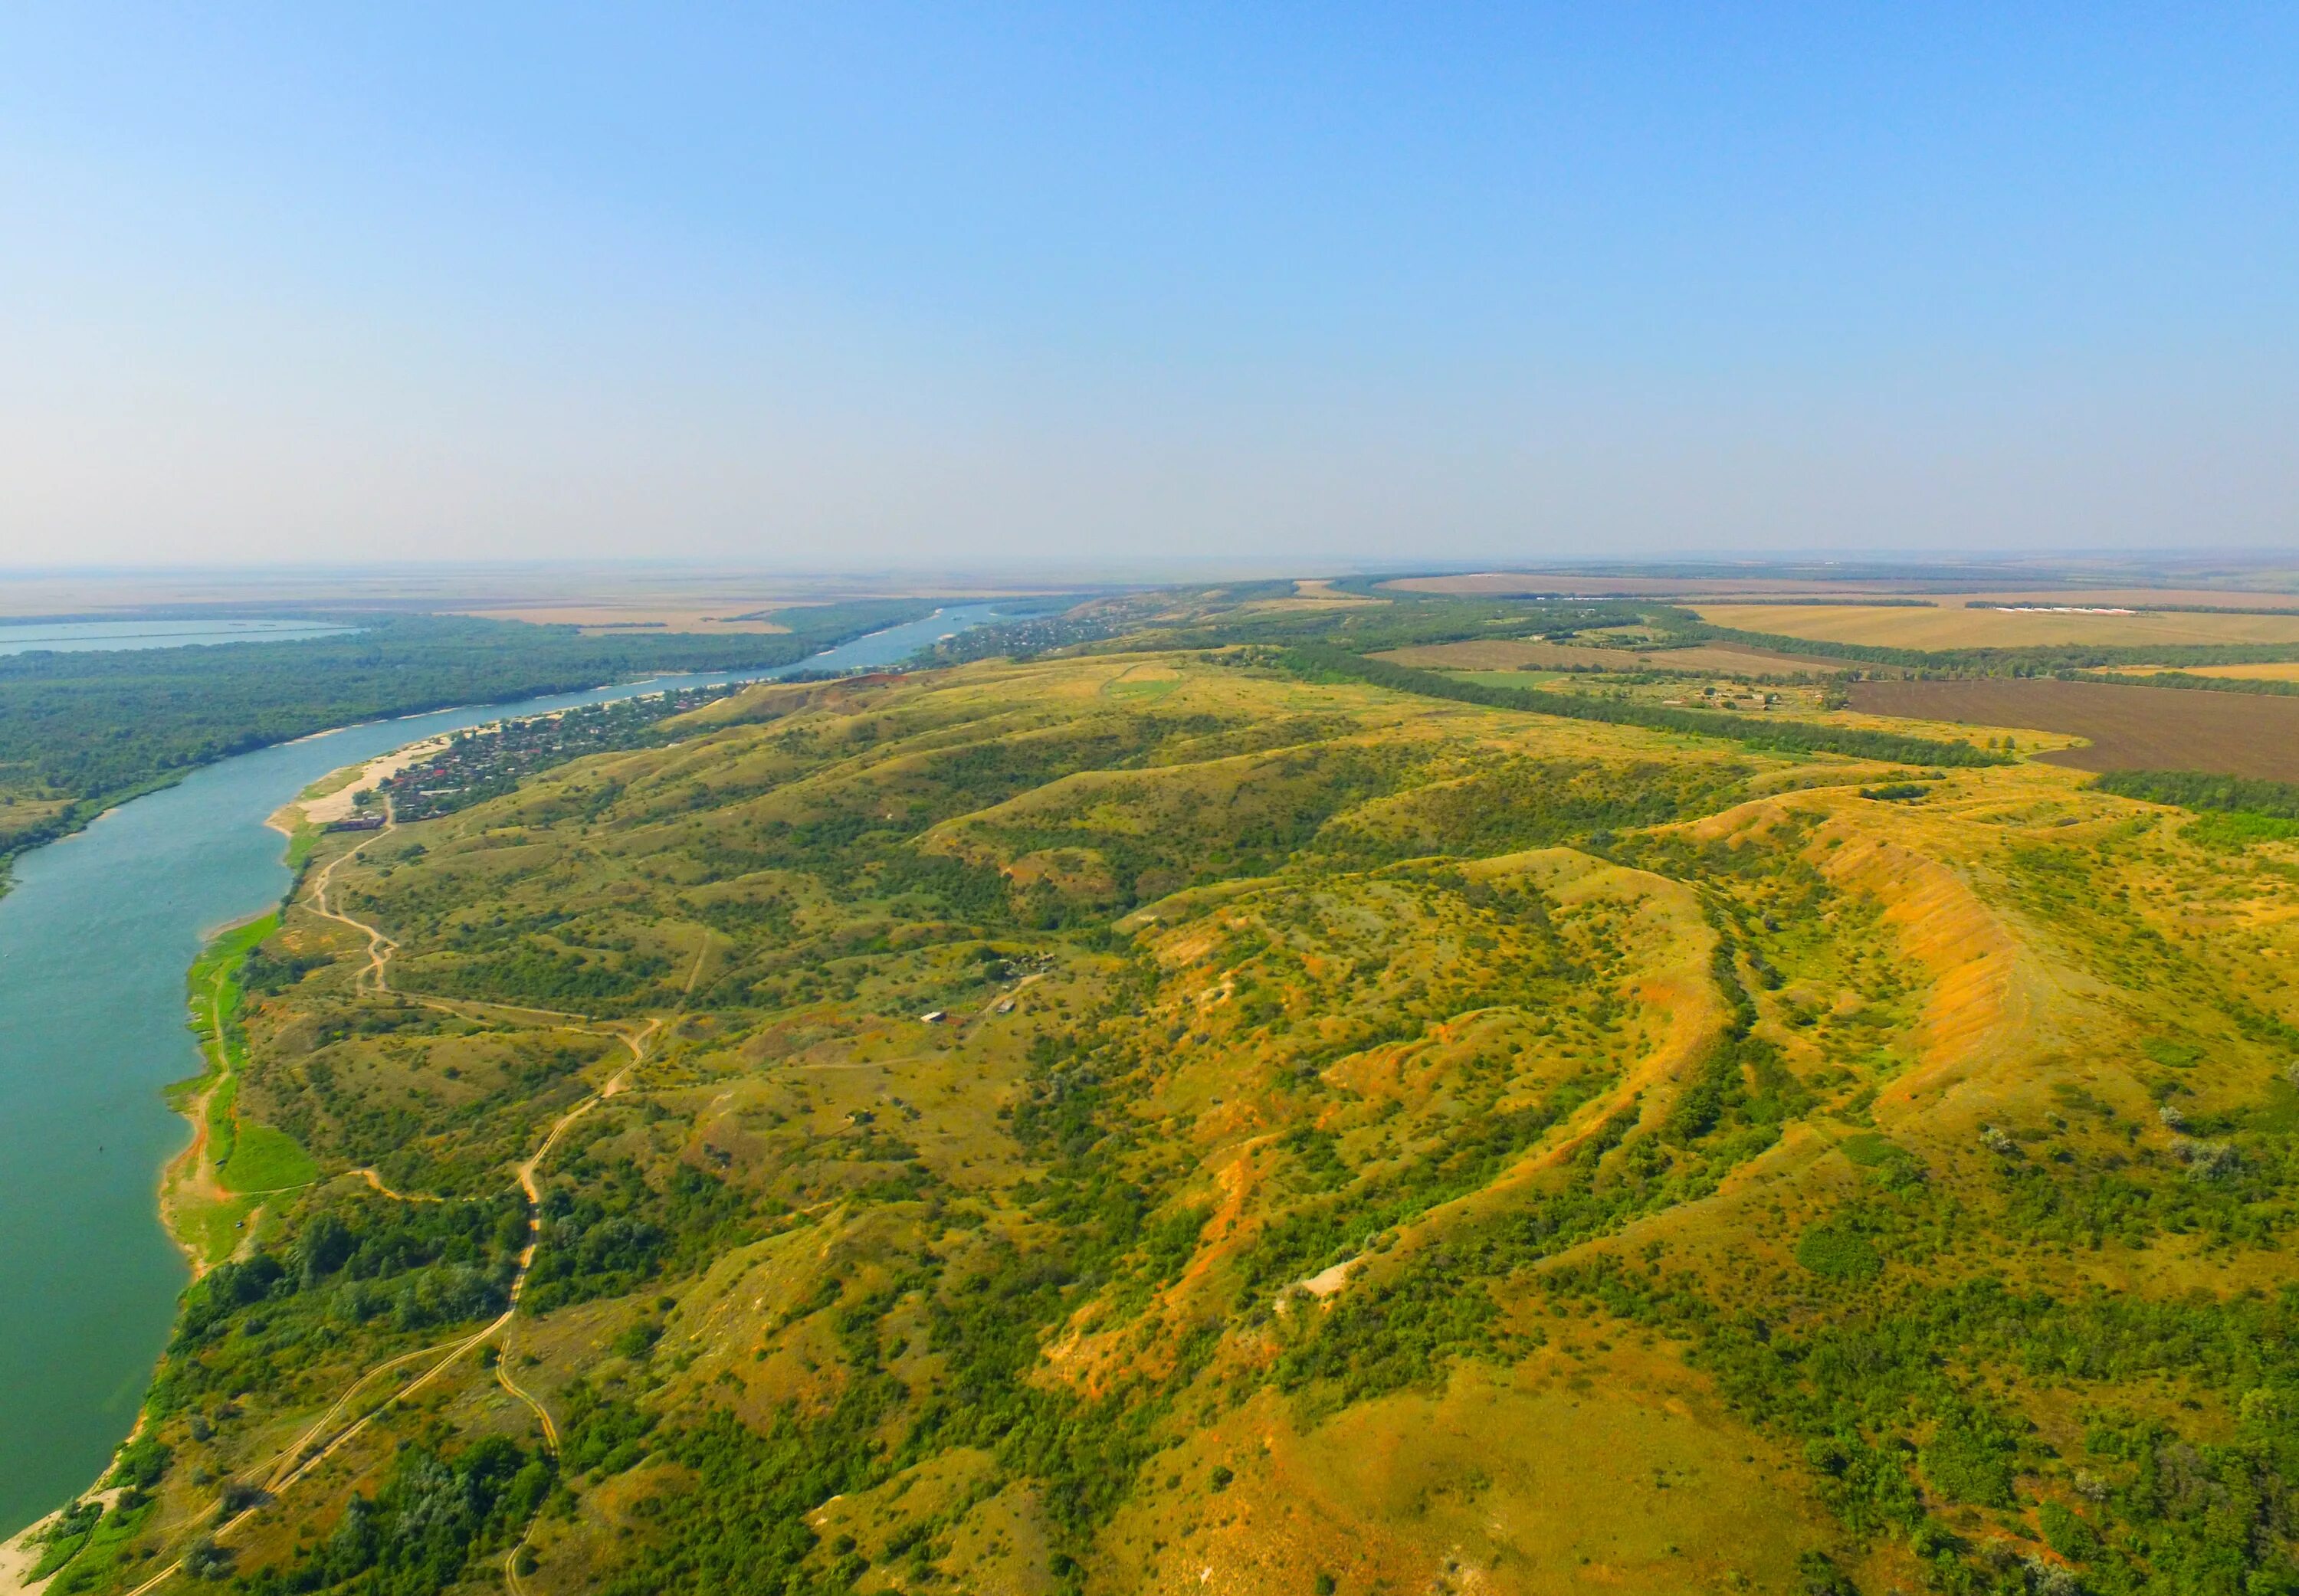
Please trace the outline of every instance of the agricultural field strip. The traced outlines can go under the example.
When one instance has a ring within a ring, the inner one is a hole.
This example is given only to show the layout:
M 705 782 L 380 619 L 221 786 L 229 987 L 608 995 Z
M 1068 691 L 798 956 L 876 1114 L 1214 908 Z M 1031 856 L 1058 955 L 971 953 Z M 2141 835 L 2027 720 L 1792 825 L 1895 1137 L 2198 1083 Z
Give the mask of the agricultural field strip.
M 1984 648 L 2012 649 L 2094 644 L 2112 647 L 2244 645 L 2299 645 L 2299 615 L 2240 615 L 2182 612 L 2138 612 L 2124 615 L 1936 608 L 1778 606 L 1699 603 L 1689 607 L 1705 621 L 1729 629 L 1820 641 L 1935 651 Z
M 2080 682 L 1988 679 L 1857 682 L 1849 690 L 1855 709 L 1883 715 L 1997 728 L 2035 729 L 2086 739 L 2089 746 L 2048 751 L 2037 757 L 2087 771 L 2136 770 L 2195 771 L 2277 781 L 2299 781 L 2299 699 Z

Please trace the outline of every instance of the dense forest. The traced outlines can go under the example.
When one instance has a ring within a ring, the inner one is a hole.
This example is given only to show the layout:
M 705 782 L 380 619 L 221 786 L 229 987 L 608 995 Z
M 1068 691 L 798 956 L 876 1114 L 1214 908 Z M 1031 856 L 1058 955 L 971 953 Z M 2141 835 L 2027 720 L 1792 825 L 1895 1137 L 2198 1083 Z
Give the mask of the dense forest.
M 2299 784 L 2260 780 L 2249 780 L 2199 772 L 2125 771 L 2104 773 L 2094 782 L 2099 789 L 2123 796 L 2195 809 L 2248 814 L 2288 820 L 2299 820 Z

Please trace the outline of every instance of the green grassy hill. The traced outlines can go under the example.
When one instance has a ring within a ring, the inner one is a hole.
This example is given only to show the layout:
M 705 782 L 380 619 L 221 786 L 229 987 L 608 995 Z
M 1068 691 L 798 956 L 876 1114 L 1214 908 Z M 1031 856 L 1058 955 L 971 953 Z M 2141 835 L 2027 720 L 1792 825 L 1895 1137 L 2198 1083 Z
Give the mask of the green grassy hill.
M 910 678 L 758 689 L 687 718 L 674 746 L 575 762 L 453 815 L 389 832 L 336 872 L 334 906 L 392 939 L 387 990 L 364 984 L 366 936 L 295 901 L 264 955 L 291 973 L 248 999 L 241 1119 L 293 1137 L 323 1178 L 284 1203 L 257 1251 L 195 1286 L 150 1399 L 140 1509 L 60 1590 L 140 1584 L 139 1545 L 264 1592 L 515 1588 L 530 1592 L 1655 1591 L 2289 1591 L 2299 1433 L 2299 1298 L 2289 1286 L 2299 844 L 2236 837 L 2041 764 L 1970 764 L 1913 781 L 1891 738 L 1720 735 L 1540 713 L 1290 671 L 1270 652 L 1226 649 L 976 664 Z M 427 1361 L 353 1384 L 386 1359 L 461 1344 L 504 1311 L 528 1230 L 516 1174 L 556 1125 L 516 1316 L 300 1474 L 285 1473 Z M 216 1502 L 251 1479 L 273 1494 L 220 1534 Z

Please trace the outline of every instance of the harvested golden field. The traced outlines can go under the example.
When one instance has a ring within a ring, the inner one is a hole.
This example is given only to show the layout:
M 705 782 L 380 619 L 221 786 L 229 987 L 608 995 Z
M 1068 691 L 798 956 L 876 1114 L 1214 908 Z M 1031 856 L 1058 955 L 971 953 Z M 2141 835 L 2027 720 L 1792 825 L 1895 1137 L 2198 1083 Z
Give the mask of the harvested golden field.
M 2299 699 L 2259 694 L 2030 679 L 2007 680 L 1862 682 L 1851 686 L 1852 707 L 1877 715 L 2003 728 L 2036 729 L 2088 739 L 2090 747 L 2059 749 L 2038 757 L 2081 770 L 2194 770 L 2275 781 L 2299 781 Z
M 1286 675 L 1253 650 L 1111 654 L 750 690 L 676 723 L 676 742 L 575 760 L 440 819 L 332 839 L 247 973 L 245 1116 L 293 1134 L 320 1166 L 250 1254 L 195 1287 L 150 1402 L 156 1507 L 120 1535 L 172 1557 L 212 1527 L 222 1480 L 273 1487 L 220 1541 L 253 1592 L 377 1588 L 420 1544 L 430 1592 L 484 1588 L 508 1565 L 523 1592 L 1498 1592 L 1982 1590 L 2073 1567 L 2102 1590 L 2264 1588 L 2294 1575 L 2286 1459 L 2299 1456 L 2299 1302 L 2282 1294 L 2296 1213 L 2299 845 L 2225 846 L 2177 812 L 2113 798 L 2036 763 L 1920 772 Z M 471 1348 L 357 1431 L 330 1414 L 363 1373 L 438 1346 Z
M 2083 614 L 1965 608 L 1951 599 L 1927 607 L 1717 604 L 1693 605 L 1702 618 L 1718 626 L 1817 641 L 1930 650 L 1972 648 L 2014 648 L 2071 644 L 2123 646 L 2255 643 L 2299 645 L 2299 616 L 2220 615 L 2188 613 Z
M 1998 606 L 2038 605 L 2144 608 L 2151 607 L 2184 606 L 2203 609 L 2284 609 L 2299 611 L 2299 593 L 2232 589 L 2131 587 L 2085 589 L 2033 588 L 1962 594 L 1938 600 L 1945 603 Z
M 2286 682 L 2299 682 L 2299 660 L 2236 665 L 2170 667 L 2148 666 L 2118 666 L 2120 674 L 2144 674 L 2164 669 L 2175 668 L 2190 674 L 2242 680 Z

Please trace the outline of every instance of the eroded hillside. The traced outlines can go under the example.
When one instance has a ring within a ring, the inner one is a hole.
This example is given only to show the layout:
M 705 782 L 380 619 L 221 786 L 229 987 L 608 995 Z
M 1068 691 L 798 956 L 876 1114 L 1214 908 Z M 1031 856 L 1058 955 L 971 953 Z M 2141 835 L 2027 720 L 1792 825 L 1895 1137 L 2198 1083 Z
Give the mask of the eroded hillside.
M 675 746 L 577 762 L 451 817 L 334 841 L 247 973 L 245 1115 L 295 1136 L 323 1177 L 271 1197 L 251 1245 L 195 1286 L 140 1441 L 150 1496 L 70 1578 L 130 1589 L 172 1559 L 260 1592 L 1017 1591 L 2291 1589 L 2287 1477 L 2299 1459 L 2299 1302 L 2286 1294 L 2299 848 L 2212 839 L 2179 813 L 2082 790 L 2073 772 L 2020 764 L 1914 780 L 1896 767 L 1288 678 L 1232 652 L 1121 655 L 751 691 L 690 717 Z

